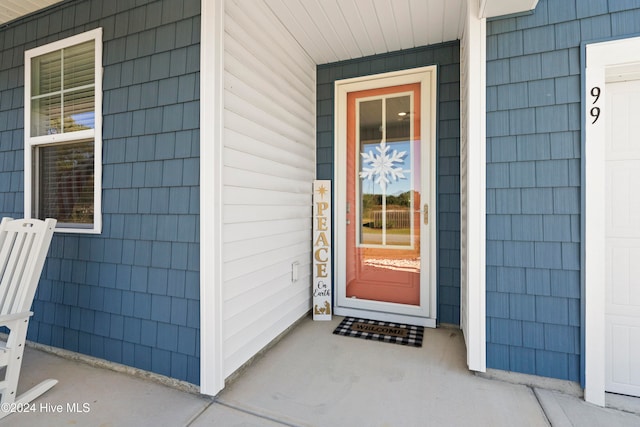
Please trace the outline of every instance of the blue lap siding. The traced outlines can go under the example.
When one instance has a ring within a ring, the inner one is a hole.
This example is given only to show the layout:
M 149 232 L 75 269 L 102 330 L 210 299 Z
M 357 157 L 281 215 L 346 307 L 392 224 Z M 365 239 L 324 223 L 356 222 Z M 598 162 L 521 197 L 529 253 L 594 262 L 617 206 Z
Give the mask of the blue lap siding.
M 581 43 L 604 39 L 623 37 L 640 32 L 640 1 L 576 0 L 540 0 L 533 14 L 494 20 L 487 24 L 487 354 L 487 367 L 576 381 L 580 381 L 582 373 L 581 286 L 581 158 Z
M 418 48 L 335 63 L 319 65 L 317 71 L 317 179 L 334 179 L 334 82 L 338 80 L 432 65 L 438 65 L 437 108 L 437 189 L 438 211 L 437 223 L 438 237 L 437 253 L 438 276 L 438 311 L 437 318 L 440 323 L 459 324 L 460 320 L 460 174 L 459 170 L 460 142 L 460 95 L 459 42 L 450 42 L 445 44 Z
M 28 339 L 151 371 L 199 384 L 199 72 L 200 0 L 121 1 L 81 0 L 68 2 L 12 23 L 0 30 L 0 216 L 23 217 L 23 110 L 24 50 L 51 42 L 98 27 L 103 27 L 103 232 L 99 235 L 55 234 L 33 307 L 34 315 L 29 328 Z

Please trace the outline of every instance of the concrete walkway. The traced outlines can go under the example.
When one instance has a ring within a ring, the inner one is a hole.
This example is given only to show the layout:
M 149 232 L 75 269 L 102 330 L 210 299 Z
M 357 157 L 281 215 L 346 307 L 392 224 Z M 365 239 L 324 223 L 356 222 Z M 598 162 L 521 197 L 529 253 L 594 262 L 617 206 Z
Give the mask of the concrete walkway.
M 215 399 L 181 391 L 147 380 L 70 360 L 30 348 L 26 350 L 20 386 L 25 389 L 46 378 L 58 378 L 59 384 L 35 401 L 31 412 L 12 414 L 0 421 L 0 426 L 243 426 L 532 426 L 640 426 L 640 400 L 609 395 L 609 404 L 624 410 L 595 407 L 576 397 L 553 391 L 482 378 L 465 370 L 464 344 L 459 330 L 443 328 L 426 330 L 423 348 L 414 348 L 336 336 L 331 333 L 340 319 L 329 322 L 314 322 L 306 319 L 263 356 L 259 358 Z

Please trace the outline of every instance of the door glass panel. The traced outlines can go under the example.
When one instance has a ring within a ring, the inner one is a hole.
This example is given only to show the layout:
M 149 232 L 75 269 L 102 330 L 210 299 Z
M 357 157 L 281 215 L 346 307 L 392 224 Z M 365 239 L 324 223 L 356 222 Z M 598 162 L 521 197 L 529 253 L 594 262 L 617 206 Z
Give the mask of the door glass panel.
M 421 151 L 419 99 L 420 84 L 409 85 L 355 92 L 349 96 L 348 106 L 347 169 L 347 274 L 346 297 L 360 299 L 414 305 L 420 305 L 421 249 L 420 245 L 421 217 L 420 209 L 421 185 Z
M 380 192 L 376 191 L 378 186 L 373 179 L 365 180 L 360 185 L 360 212 L 359 225 L 360 233 L 359 244 L 382 244 L 382 198 Z M 382 111 L 383 100 L 378 100 L 363 101 L 359 103 L 359 152 L 363 158 L 365 154 L 375 159 L 376 150 L 383 138 Z M 373 166 L 361 159 L 360 174 L 367 173 L 362 170 Z M 376 175 L 372 174 L 372 178 Z
M 411 95 L 403 96 L 390 96 L 379 99 L 359 102 L 359 133 L 357 137 L 359 141 L 360 165 L 360 206 L 359 226 L 360 232 L 359 245 L 405 246 L 413 246 L 413 207 L 414 203 L 413 160 L 414 148 L 411 143 Z
M 385 137 L 387 144 L 393 152 L 405 153 L 398 161 L 398 168 L 402 169 L 401 177 L 390 182 L 387 186 L 386 205 L 386 236 L 385 245 L 412 246 L 412 219 L 411 214 L 413 206 L 412 169 L 413 159 L 410 139 L 411 133 L 410 95 L 398 97 L 386 98 L 386 115 Z

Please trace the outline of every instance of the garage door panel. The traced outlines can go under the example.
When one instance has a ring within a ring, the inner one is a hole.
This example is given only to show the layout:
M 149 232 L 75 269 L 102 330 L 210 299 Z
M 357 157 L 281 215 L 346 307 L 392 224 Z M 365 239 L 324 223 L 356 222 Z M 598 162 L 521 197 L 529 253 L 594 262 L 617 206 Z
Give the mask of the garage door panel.
M 608 239 L 606 252 L 607 256 L 607 264 L 608 283 L 611 285 L 607 287 L 607 309 L 614 309 L 617 307 L 622 310 L 629 309 L 630 313 L 623 313 L 627 315 L 638 312 L 637 307 L 640 306 L 640 239 Z
M 607 356 L 609 359 L 607 380 L 606 387 L 608 391 L 625 394 L 640 395 L 640 363 L 638 363 L 638 357 L 640 354 L 640 319 L 621 316 L 607 316 Z
M 640 115 L 640 81 L 632 81 L 630 82 L 624 82 L 608 84 L 606 93 L 607 101 L 607 108 L 610 113 L 608 117 L 607 126 L 608 137 L 609 142 L 606 148 L 606 155 L 608 160 L 617 160 L 640 159 L 640 139 L 637 138 L 635 133 L 638 126 L 635 121 Z
M 607 204 L 607 216 L 606 229 L 608 237 L 631 238 L 640 238 L 640 197 L 636 197 L 639 191 L 640 179 L 640 170 L 638 167 L 639 161 L 628 161 L 621 161 L 607 162 L 606 189 L 611 202 Z
M 640 396 L 640 136 L 640 81 L 608 83 L 606 87 L 607 112 L 607 131 L 605 169 L 605 258 L 606 277 L 605 328 L 606 332 L 605 345 L 606 371 L 605 388 L 611 392 Z

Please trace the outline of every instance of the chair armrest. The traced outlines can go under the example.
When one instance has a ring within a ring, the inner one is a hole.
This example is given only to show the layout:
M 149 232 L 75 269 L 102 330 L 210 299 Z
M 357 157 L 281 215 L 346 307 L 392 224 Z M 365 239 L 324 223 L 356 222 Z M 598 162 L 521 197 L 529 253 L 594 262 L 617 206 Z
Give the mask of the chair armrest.
M 0 326 L 5 326 L 7 322 L 8 323 L 17 320 L 23 319 L 27 319 L 34 314 L 30 311 L 25 312 L 8 314 L 4 315 L 0 315 Z

